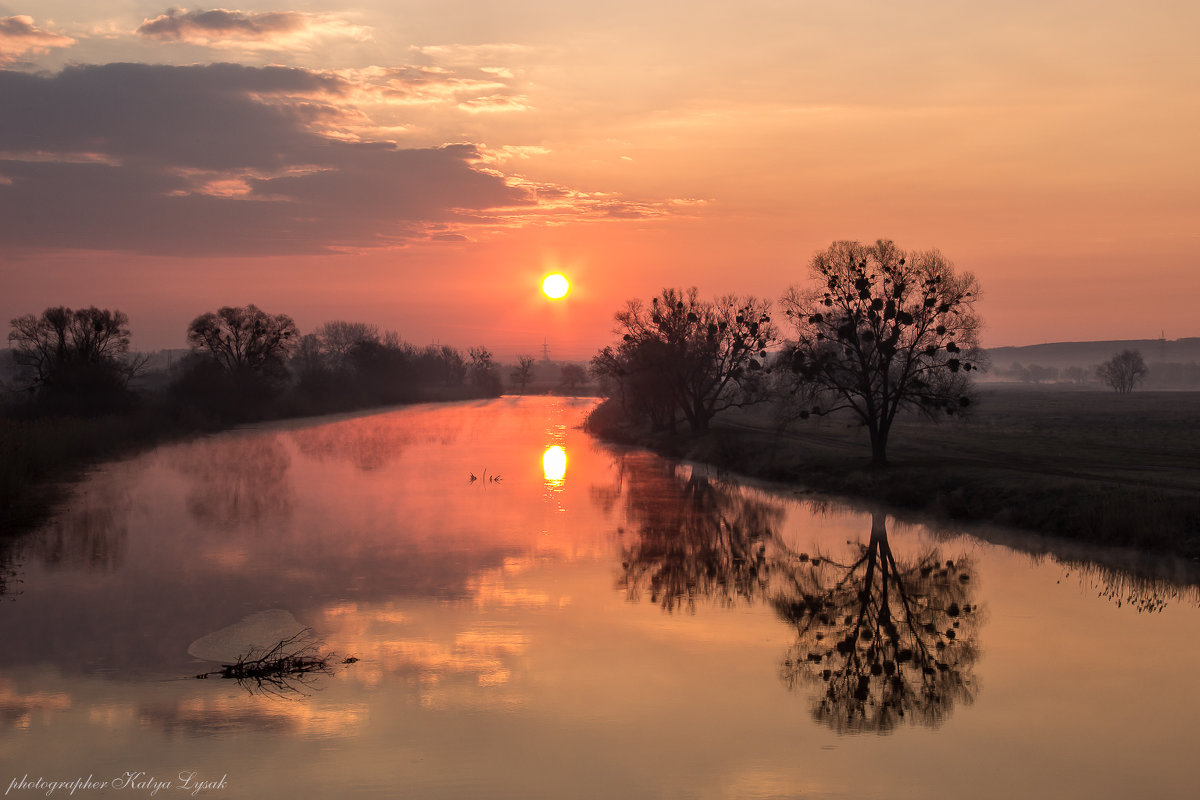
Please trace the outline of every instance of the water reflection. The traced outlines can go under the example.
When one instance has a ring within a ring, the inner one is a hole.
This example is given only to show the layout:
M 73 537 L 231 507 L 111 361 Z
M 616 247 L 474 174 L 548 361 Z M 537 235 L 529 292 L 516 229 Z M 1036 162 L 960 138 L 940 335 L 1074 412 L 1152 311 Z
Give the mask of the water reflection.
M 378 471 L 393 465 L 408 449 L 423 443 L 434 443 L 444 446 L 453 445 L 459 436 L 462 423 L 445 414 L 428 414 L 436 419 L 436 423 L 421 428 L 409 425 L 405 419 L 390 415 L 362 416 L 317 426 L 303 427 L 289 432 L 301 454 L 322 461 L 339 461 L 348 463 L 361 472 Z
M 978 689 L 972 670 L 978 655 L 977 631 L 980 612 L 974 600 L 974 571 L 968 559 L 944 560 L 936 547 L 899 561 L 893 552 L 882 514 L 874 514 L 868 543 L 854 545 L 848 557 L 810 557 L 789 548 L 776 533 L 784 512 L 782 504 L 653 459 L 630 458 L 620 466 L 626 479 L 627 514 L 637 536 L 623 551 L 619 585 L 633 601 L 645 593 L 669 613 L 680 608 L 693 612 L 701 598 L 722 605 L 758 601 L 769 602 L 781 620 L 795 629 L 796 639 L 784 659 L 780 677 L 789 688 L 816 688 L 812 716 L 838 732 L 891 732 L 902 720 L 934 727 L 946 719 L 956 704 L 972 702 Z
M 978 692 L 972 669 L 978 656 L 976 641 L 979 612 L 973 601 L 974 572 L 968 560 L 943 560 L 935 548 L 898 563 L 890 545 L 883 514 L 875 513 L 869 540 L 847 564 L 828 558 L 809 559 L 803 554 L 796 556 L 785 589 L 771 599 L 780 618 L 796 629 L 797 640 L 783 663 L 781 675 L 788 686 L 817 684 L 820 692 L 813 706 L 813 717 L 839 732 L 888 732 L 905 720 L 935 727 L 946 719 L 956 703 L 970 703 Z
M 657 459 L 632 455 L 619 465 L 626 486 L 627 517 L 636 527 L 637 538 L 622 550 L 622 573 L 618 582 L 631 600 L 637 600 L 644 591 L 668 612 L 682 608 L 694 613 L 698 599 L 711 600 L 723 605 L 764 597 L 773 563 L 766 553 L 768 543 L 775 540 L 773 529 L 784 516 L 782 506 L 752 499 L 713 482 L 693 470 L 681 477 L 672 464 Z
M 1173 602 L 1195 607 L 1200 605 L 1200 589 L 1196 585 L 1194 577 L 1189 580 L 1157 574 L 1145 574 L 1095 562 L 1061 560 L 1067 567 L 1066 578 L 1076 578 L 1085 589 L 1095 592 L 1097 596 L 1108 600 L 1119 608 L 1130 608 L 1139 613 L 1161 613 Z
M 567 455 L 563 447 L 555 445 L 546 449 L 542 457 L 543 471 L 546 483 L 553 486 L 561 485 L 565 477 L 567 465 Z
M 10 680 L 0 678 L 0 720 L 4 725 L 22 729 L 29 727 L 34 715 L 48 716 L 51 712 L 69 709 L 72 704 L 70 696 L 66 693 L 55 691 L 41 691 L 23 692 Z
M 265 526 L 285 521 L 289 518 L 294 500 L 293 489 L 287 477 L 292 460 L 277 434 L 248 433 L 240 435 L 229 435 L 196 441 L 172 450 L 171 463 L 178 471 L 193 481 L 186 499 L 187 509 L 196 521 L 205 527 L 220 530 L 243 526 Z
M 76 492 L 62 511 L 35 537 L 29 537 L 28 551 L 48 567 L 73 567 L 108 571 L 119 567 L 124 557 L 133 502 L 128 486 L 127 475 L 119 471 L 100 474 L 82 490 Z

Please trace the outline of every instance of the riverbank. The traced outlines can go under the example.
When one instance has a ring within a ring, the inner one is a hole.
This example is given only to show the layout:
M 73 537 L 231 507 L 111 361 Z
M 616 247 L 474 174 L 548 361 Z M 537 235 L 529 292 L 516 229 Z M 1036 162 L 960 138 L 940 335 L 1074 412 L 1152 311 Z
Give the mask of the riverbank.
M 1108 392 L 1051 392 L 985 387 L 977 412 L 968 420 L 933 423 L 918 419 L 897 420 L 889 447 L 889 466 L 883 470 L 871 468 L 865 432 L 848 418 L 809 419 L 780 429 L 769 409 L 758 408 L 715 419 L 710 431 L 698 437 L 657 433 L 623 424 L 616 415 L 600 410 L 589 419 L 590 431 L 607 440 L 644 446 L 666 455 L 699 461 L 745 475 L 924 512 L 946 521 L 988 522 L 1086 542 L 1200 557 L 1200 392 L 1141 392 L 1123 396 Z

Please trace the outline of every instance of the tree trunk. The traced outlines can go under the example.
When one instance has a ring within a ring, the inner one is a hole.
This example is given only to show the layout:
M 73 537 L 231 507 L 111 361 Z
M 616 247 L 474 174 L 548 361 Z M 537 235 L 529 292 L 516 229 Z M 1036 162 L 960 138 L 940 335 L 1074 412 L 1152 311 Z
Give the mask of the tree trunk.
M 881 429 L 873 426 L 869 429 L 872 452 L 872 466 L 879 467 L 884 467 L 887 463 L 886 453 L 888 436 L 888 432 L 886 428 Z

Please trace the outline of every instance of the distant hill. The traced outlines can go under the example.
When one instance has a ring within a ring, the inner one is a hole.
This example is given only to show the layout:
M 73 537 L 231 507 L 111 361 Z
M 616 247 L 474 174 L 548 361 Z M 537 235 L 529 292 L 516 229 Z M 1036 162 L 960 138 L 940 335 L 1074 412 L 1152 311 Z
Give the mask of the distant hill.
M 1200 336 L 1173 340 L 1157 339 L 1050 343 L 1020 347 L 1006 347 L 990 348 L 986 351 L 994 366 L 1006 365 L 1013 361 L 1024 363 L 1036 363 L 1048 366 L 1086 366 L 1102 363 L 1123 350 L 1138 350 L 1147 362 L 1200 362 Z
M 1200 388 L 1200 336 L 1173 340 L 1160 339 L 1046 343 L 1020 347 L 1002 347 L 985 349 L 991 365 L 983 380 L 1019 381 L 1027 383 L 1059 382 L 1076 383 L 1090 383 L 1095 381 L 1095 367 L 1123 350 L 1139 351 L 1150 370 L 1145 384 L 1146 388 Z

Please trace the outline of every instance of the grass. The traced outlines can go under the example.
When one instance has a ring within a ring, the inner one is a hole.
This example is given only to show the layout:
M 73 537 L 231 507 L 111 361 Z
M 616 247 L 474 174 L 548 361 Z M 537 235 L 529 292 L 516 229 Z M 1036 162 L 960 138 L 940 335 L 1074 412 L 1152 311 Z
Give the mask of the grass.
M 756 477 L 802 484 L 812 489 L 880 501 L 890 505 L 929 512 L 942 519 L 985 521 L 1093 543 L 1134 547 L 1200 557 L 1200 392 L 1053 392 L 1022 389 L 984 388 L 981 402 L 971 418 L 934 423 L 913 417 L 896 421 L 889 444 L 889 467 L 871 469 L 866 432 L 847 417 L 805 420 L 780 428 L 770 409 L 761 406 L 716 419 L 710 432 L 699 438 L 654 436 L 617 425 L 601 411 L 592 428 L 611 438 L 630 441 Z

